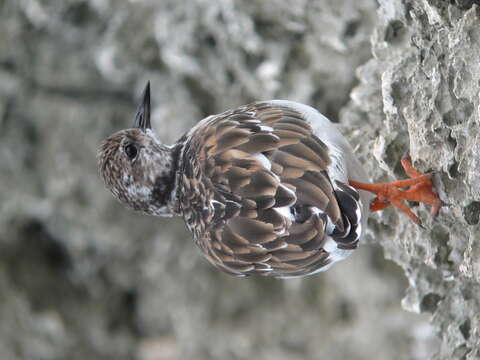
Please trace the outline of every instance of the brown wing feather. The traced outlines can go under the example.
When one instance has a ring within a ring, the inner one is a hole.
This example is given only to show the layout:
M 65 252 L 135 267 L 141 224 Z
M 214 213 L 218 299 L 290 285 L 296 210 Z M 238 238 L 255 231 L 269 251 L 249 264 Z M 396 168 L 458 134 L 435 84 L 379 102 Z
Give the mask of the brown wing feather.
M 238 275 L 260 274 L 278 276 L 296 276 L 308 274 L 329 263 L 328 254 L 323 249 L 328 218 L 342 230 L 343 226 L 341 212 L 327 173 L 327 168 L 330 163 L 328 148 L 313 134 L 310 126 L 299 113 L 286 107 L 264 103 L 255 103 L 220 115 L 204 122 L 203 126 L 194 131 L 203 173 L 208 175 L 203 181 L 208 189 L 209 201 L 213 200 L 213 207 L 208 203 L 201 205 L 210 209 L 210 221 L 196 237 L 200 247 L 210 262 L 227 272 Z M 284 214 L 285 209 L 291 206 L 316 206 L 325 213 L 312 214 L 301 222 Z M 344 247 L 351 246 L 352 242 L 345 237 Z M 190 180 L 190 189 L 196 185 Z M 283 207 L 282 211 L 275 210 Z

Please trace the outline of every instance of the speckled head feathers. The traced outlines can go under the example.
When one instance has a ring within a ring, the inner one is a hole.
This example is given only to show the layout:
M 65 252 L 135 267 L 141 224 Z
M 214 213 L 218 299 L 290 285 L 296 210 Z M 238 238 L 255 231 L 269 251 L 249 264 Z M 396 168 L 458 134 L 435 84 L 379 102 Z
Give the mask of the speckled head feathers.
M 174 168 L 175 164 L 172 158 L 172 148 L 160 143 L 151 128 L 150 121 L 150 97 L 149 84 L 147 84 L 135 117 L 133 128 L 119 131 L 115 133 L 103 141 L 98 149 L 97 158 L 99 171 L 107 187 L 118 200 L 130 208 L 152 215 L 163 216 L 172 215 L 172 195 L 174 184 Z

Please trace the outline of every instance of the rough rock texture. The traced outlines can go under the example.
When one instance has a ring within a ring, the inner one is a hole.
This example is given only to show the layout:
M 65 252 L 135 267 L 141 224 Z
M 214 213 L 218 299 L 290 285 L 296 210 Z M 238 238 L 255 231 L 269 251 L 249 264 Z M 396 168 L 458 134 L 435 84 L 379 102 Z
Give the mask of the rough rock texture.
M 383 0 L 364 0 L 295 1 L 173 0 L 157 1 L 69 0 L 3 0 L 0 8 L 0 359 L 137 359 L 141 360 L 208 359 L 473 359 L 479 356 L 479 234 L 480 198 L 478 150 L 480 53 L 479 10 L 471 1 Z M 101 138 L 129 124 L 137 96 L 148 78 L 153 84 L 154 124 L 163 140 L 172 141 L 203 117 L 256 99 L 285 98 L 311 104 L 333 119 L 339 119 L 375 180 L 403 176 L 397 160 L 408 148 L 420 170 L 437 169 L 450 204 L 435 223 L 429 220 L 424 205 L 416 208 L 426 220 L 427 231 L 419 229 L 391 209 L 372 217 L 368 242 L 352 258 L 323 274 L 303 280 L 236 279 L 220 273 L 201 259 L 181 221 L 150 218 L 126 211 L 108 195 L 95 171 L 95 150 Z M 403 306 L 421 315 L 403 311 L 400 304 L 409 283 Z M 386 255 L 406 271 L 386 260 L 380 242 Z
M 441 342 L 434 359 L 480 359 L 480 228 L 479 224 L 480 204 L 480 110 L 479 105 L 480 69 L 480 8 L 471 1 L 396 1 L 380 0 L 379 21 L 372 38 L 374 58 L 358 69 L 361 84 L 352 93 L 352 103 L 343 111 L 343 119 L 346 124 L 369 122 L 360 129 L 363 138 L 372 139 L 359 145 L 370 166 L 378 161 L 380 167 L 371 166 L 371 173 L 376 180 L 385 180 L 385 169 L 389 178 L 403 176 L 398 160 L 408 148 L 419 170 L 439 170 L 438 181 L 444 200 L 450 204 L 435 222 L 429 216 L 423 205 L 417 210 L 426 221 L 427 230 L 419 229 L 398 212 L 386 211 L 380 216 L 372 217 L 370 229 L 384 248 L 386 257 L 401 265 L 410 281 L 403 306 L 410 311 L 430 313 Z

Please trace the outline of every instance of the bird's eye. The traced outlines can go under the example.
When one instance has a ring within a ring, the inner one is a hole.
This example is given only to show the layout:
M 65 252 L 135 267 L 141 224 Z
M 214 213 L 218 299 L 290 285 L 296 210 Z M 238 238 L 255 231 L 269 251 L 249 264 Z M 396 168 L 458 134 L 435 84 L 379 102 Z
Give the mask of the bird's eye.
M 124 150 L 128 158 L 131 160 L 135 159 L 136 155 L 137 157 L 138 150 L 137 146 L 134 144 L 127 144 L 129 145 L 125 146 Z

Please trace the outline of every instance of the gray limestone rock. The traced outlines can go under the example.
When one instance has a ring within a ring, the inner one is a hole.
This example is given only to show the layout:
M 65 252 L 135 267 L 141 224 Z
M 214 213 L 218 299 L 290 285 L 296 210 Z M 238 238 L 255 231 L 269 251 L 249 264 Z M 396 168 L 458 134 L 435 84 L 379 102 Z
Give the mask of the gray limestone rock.
M 375 239 L 382 244 L 387 258 L 391 259 L 403 268 L 410 284 L 402 304 L 407 310 L 420 313 L 429 313 L 441 341 L 437 353 L 430 355 L 436 359 L 480 359 L 480 269 L 479 265 L 480 245 L 479 208 L 480 176 L 479 156 L 480 136 L 479 104 L 480 72 L 480 9 L 474 2 L 412 1 L 380 1 L 379 18 L 372 39 L 374 58 L 358 69 L 360 85 L 352 91 L 352 103 L 343 110 L 342 121 L 349 127 L 352 137 L 357 131 L 366 142 L 358 142 L 359 151 L 364 157 L 373 179 L 378 181 L 404 176 L 398 162 L 405 150 L 409 150 L 417 167 L 422 171 L 438 170 L 437 181 L 441 195 L 448 206 L 443 209 L 438 219 L 431 219 L 424 205 L 417 210 L 425 220 L 426 230 L 420 229 L 398 212 L 388 211 L 371 219 L 370 228 Z M 360 127 L 353 132 L 350 127 L 352 123 Z
M 395 0 L 264 1 L 202 0 L 187 1 L 39 0 L 3 0 L 0 8 L 0 359 L 137 359 L 141 360 L 218 359 L 474 359 L 479 355 L 479 221 L 480 207 L 478 86 L 480 37 L 479 10 L 473 1 Z M 433 222 L 422 204 L 414 209 L 425 219 L 427 230 L 417 228 L 398 212 L 387 210 L 371 217 L 369 237 L 354 256 L 323 274 L 302 280 L 236 279 L 220 273 L 202 259 L 181 221 L 150 218 L 124 210 L 107 192 L 96 173 L 95 150 L 101 138 L 130 124 L 137 97 L 148 78 L 153 86 L 153 123 L 163 141 L 172 142 L 201 118 L 253 100 L 283 98 L 311 104 L 340 124 L 375 181 L 405 176 L 398 165 L 402 153 L 409 149 L 419 170 L 439 170 L 438 179 L 449 207 Z

